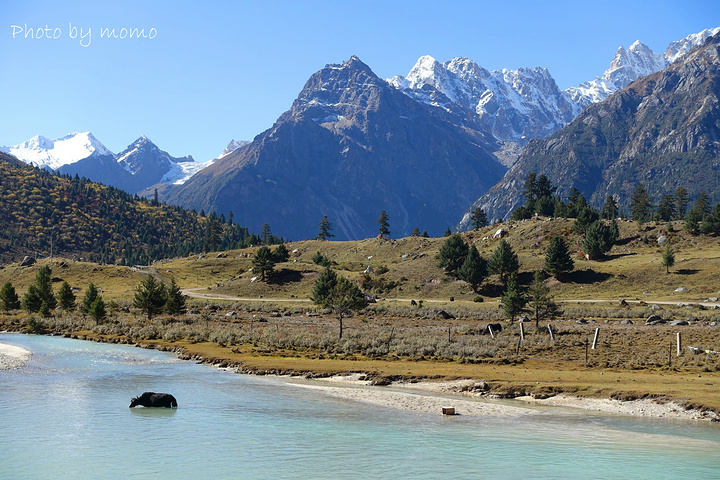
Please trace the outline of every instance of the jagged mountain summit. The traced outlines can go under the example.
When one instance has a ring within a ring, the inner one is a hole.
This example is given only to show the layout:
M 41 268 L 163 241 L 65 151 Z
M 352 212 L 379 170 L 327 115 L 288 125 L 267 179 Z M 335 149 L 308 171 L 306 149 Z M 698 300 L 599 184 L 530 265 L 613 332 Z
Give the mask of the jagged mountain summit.
M 463 111 L 475 116 L 484 129 L 501 141 L 525 144 L 532 138 L 547 138 L 571 121 L 587 106 L 604 100 L 637 79 L 664 69 L 694 46 L 700 45 L 710 36 L 720 31 L 720 27 L 701 32 L 671 43 L 664 55 L 656 54 L 648 47 L 638 41 L 628 48 L 619 47 L 607 70 L 597 78 L 566 90 L 560 90 L 549 71 L 543 68 L 488 71 L 471 60 L 460 57 L 441 63 L 429 56 L 422 56 L 406 76 L 397 76 L 387 79 L 389 83 L 419 101 L 460 115 Z
M 292 239 L 314 238 L 318 232 L 318 223 L 326 214 L 333 225 L 336 239 L 357 239 L 377 236 L 380 211 L 389 213 L 391 236 L 407 236 L 415 226 L 436 236 L 457 222 L 476 192 L 484 192 L 501 178 L 506 169 L 492 153 L 498 149 L 497 141 L 479 129 L 473 120 L 415 101 L 376 76 L 367 65 L 354 56 L 344 63 L 328 65 L 311 76 L 289 110 L 279 117 L 273 127 L 257 136 L 252 143 L 242 146 L 192 177 L 185 185 L 171 187 L 164 196 L 168 202 L 199 210 L 222 212 L 232 210 L 237 221 L 256 231 L 267 221 L 273 228 L 273 233 Z
M 708 39 L 705 45 L 694 48 L 664 70 L 639 79 L 602 102 L 589 107 L 567 126 L 548 139 L 531 141 L 523 150 L 518 160 L 501 181 L 475 203 L 470 209 L 480 206 L 493 218 L 504 217 L 523 202 L 522 194 L 524 182 L 529 173 L 545 174 L 558 188 L 557 193 L 566 198 L 571 187 L 576 187 L 595 207 L 600 207 L 608 195 L 612 195 L 621 207 L 626 210 L 636 184 L 641 182 L 654 198 L 673 193 L 678 186 L 685 187 L 692 199 L 705 191 L 713 201 L 720 200 L 720 159 L 720 34 Z M 457 227 L 464 230 L 469 224 L 469 212 Z
M 218 158 L 220 158 L 252 142 L 246 140 L 242 140 L 238 141 L 233 138 L 228 145 L 221 154 Z
M 580 113 L 580 109 L 567 94 L 561 91 L 548 71 L 544 68 L 488 71 L 467 58 L 457 58 L 441 63 L 429 56 L 422 56 L 406 77 L 396 76 L 388 80 L 390 84 L 419 101 L 451 111 L 464 108 L 476 115 L 482 128 L 491 133 L 499 140 L 517 142 L 523 144 L 532 138 L 544 138 L 558 130 Z
M 38 135 L 18 145 L 0 147 L 0 151 L 10 154 L 23 161 L 36 167 L 56 170 L 63 166 L 68 165 L 89 157 L 95 157 L 114 156 L 114 154 L 109 150 L 89 132 L 80 133 L 75 132 L 54 140 Z
M 182 183 L 207 164 L 195 162 L 191 156 L 176 158 L 161 150 L 146 137 L 142 136 L 122 152 L 116 155 L 109 150 L 89 132 L 80 133 L 76 132 L 54 140 L 39 135 L 21 144 L 8 147 L 0 147 L 0 151 L 6 152 L 31 165 L 52 170 L 62 174 L 79 175 L 100 183 L 111 185 L 131 193 L 137 193 L 157 183 Z
M 703 44 L 707 38 L 720 32 L 720 27 L 707 29 L 699 33 L 690 35 L 682 40 L 673 42 L 669 45 L 664 54 L 656 54 L 649 47 L 637 41 L 627 49 L 619 47 L 608 69 L 599 77 L 591 81 L 585 82 L 577 87 L 573 87 L 566 90 L 574 101 L 584 108 L 590 105 L 604 100 L 614 93 L 626 87 L 635 80 L 664 69 L 669 65 L 682 57 L 692 48 Z

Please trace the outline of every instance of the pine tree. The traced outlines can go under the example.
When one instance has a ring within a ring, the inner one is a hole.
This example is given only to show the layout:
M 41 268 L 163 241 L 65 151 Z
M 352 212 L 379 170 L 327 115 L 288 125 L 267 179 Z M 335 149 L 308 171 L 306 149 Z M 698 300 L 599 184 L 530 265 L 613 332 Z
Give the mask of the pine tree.
M 662 265 L 666 267 L 666 273 L 669 273 L 669 268 L 674 266 L 675 260 L 675 256 L 672 247 L 668 244 L 663 254 L 662 259 Z
M 152 275 L 148 274 L 144 280 L 136 287 L 136 292 L 134 297 L 133 306 L 142 309 L 146 314 L 149 321 L 154 316 L 162 312 L 167 299 L 166 290 L 163 283 L 157 281 Z
M 463 264 L 465 258 L 468 254 L 469 250 L 468 246 L 460 234 L 455 234 L 448 237 L 441 246 L 439 250 L 438 257 L 440 261 L 438 265 L 439 268 L 444 268 L 446 272 L 454 275 Z
M 590 260 L 595 260 L 603 257 L 604 253 L 609 251 L 614 244 L 616 238 L 614 230 L 611 226 L 605 225 L 600 219 L 589 226 L 586 231 L 582 246 L 584 252 Z
M 314 303 L 322 305 L 322 304 L 329 295 L 332 289 L 337 284 L 337 273 L 328 266 L 327 265 L 316 281 L 310 298 Z
M 267 222 L 262 225 L 261 230 L 260 237 L 264 245 L 268 245 L 268 243 L 272 235 L 270 226 Z
M 545 283 L 540 272 L 536 270 L 534 274 L 534 279 L 528 290 L 527 298 L 531 310 L 535 318 L 535 326 L 539 329 L 539 322 L 547 318 L 553 318 L 558 315 L 559 310 L 557 305 L 550 294 L 550 289 Z
M 42 302 L 45 302 L 48 308 L 53 311 L 57 305 L 57 300 L 56 300 L 52 290 L 52 286 L 51 269 L 46 265 L 41 267 L 35 278 L 35 284 L 37 291 L 37 293 Z
M 476 292 L 479 286 L 487 276 L 488 272 L 487 261 L 481 257 L 475 245 L 472 245 L 461 266 L 457 272 L 459 278 L 470 284 L 474 292 Z
M 273 273 L 276 262 L 270 248 L 266 246 L 261 246 L 256 252 L 252 259 L 253 273 L 260 275 L 260 280 L 264 281 Z
M 80 306 L 80 310 L 83 315 L 86 315 L 90 314 L 91 307 L 93 303 L 98 297 L 98 289 L 91 282 L 85 292 L 83 300 Z
M 106 306 L 101 296 L 97 296 L 90 306 L 89 309 L 88 314 L 98 323 L 105 319 L 107 314 L 106 311 Z
M 174 278 L 171 278 L 170 284 L 167 288 L 167 298 L 164 307 L 165 312 L 171 315 L 179 315 L 185 312 L 186 308 L 186 302 L 187 296 L 183 294 L 179 286 L 175 282 Z
M 319 232 L 316 238 L 320 240 L 326 240 L 335 236 L 329 232 L 333 229 L 332 224 L 328 219 L 326 215 L 323 215 L 323 219 L 319 223 Z
M 28 291 L 23 295 L 22 302 L 22 308 L 26 310 L 30 313 L 35 313 L 39 311 L 44 304 L 47 309 L 47 304 L 43 302 L 38 293 L 37 287 L 33 284 L 28 287 Z
M 701 192 L 698 197 L 695 204 L 694 209 L 693 209 L 699 218 L 699 222 L 705 219 L 705 217 L 711 213 L 711 208 L 708 196 L 706 192 Z
M 569 253 L 567 245 L 563 237 L 556 235 L 551 238 L 545 256 L 545 270 L 552 275 L 559 276 L 574 269 L 574 262 Z
M 675 192 L 675 219 L 684 219 L 686 214 L 688 203 L 689 205 L 689 198 L 687 190 L 683 187 L 678 187 Z
M 470 219 L 473 230 L 478 230 L 488 225 L 488 221 L 486 213 L 480 206 L 474 209 Z
M 669 221 L 675 218 L 676 212 L 676 204 L 675 199 L 672 194 L 665 194 L 658 205 L 657 214 L 660 220 L 665 221 Z
M 696 235 L 699 233 L 701 217 L 696 211 L 695 209 L 691 209 L 685 218 L 684 225 L 685 230 L 692 235 Z
M 3 286 L 0 290 L 0 302 L 2 302 L 2 309 L 6 312 L 19 309 L 21 305 L 18 296 L 12 283 L 8 281 Z
M 608 195 L 600 213 L 600 218 L 610 220 L 617 218 L 619 212 L 617 203 L 612 195 Z
M 581 234 L 585 233 L 587 227 L 600 218 L 600 217 L 596 210 L 587 204 L 577 215 L 576 219 L 573 225 L 572 229 L 574 233 Z
M 63 311 L 68 312 L 75 310 L 76 306 L 76 297 L 67 281 L 63 281 L 58 291 L 57 296 L 58 302 Z
M 415 237 L 416 237 L 420 236 L 420 232 L 418 227 L 416 226 L 415 226 L 412 231 L 410 236 Z
M 285 244 L 279 244 L 273 252 L 273 260 L 277 263 L 283 263 L 288 261 L 290 257 L 290 254 Z
M 385 210 L 382 210 L 379 218 L 376 223 L 379 223 L 379 233 L 381 237 L 390 236 L 389 223 L 389 216 Z
M 633 220 L 641 223 L 647 221 L 650 215 L 652 208 L 650 197 L 645 188 L 641 183 L 638 183 L 635 188 L 630 204 L 631 212 L 631 217 Z
M 344 277 L 338 275 L 327 266 L 316 282 L 313 291 L 312 297 L 313 302 L 338 314 L 339 322 L 339 339 L 342 339 L 343 331 L 343 317 L 354 311 L 361 310 L 367 305 L 363 295 L 358 287 Z
M 312 258 L 313 263 L 314 263 L 321 266 L 328 267 L 332 264 L 331 263 L 329 259 L 324 255 L 317 251 Z
M 519 285 L 516 273 L 511 273 L 508 278 L 506 292 L 501 298 L 503 312 L 508 319 L 513 322 L 516 316 L 523 312 L 528 301 L 527 298 Z
M 494 274 L 498 274 L 503 284 L 508 274 L 519 271 L 519 260 L 517 255 L 513 250 L 509 243 L 504 239 L 502 239 L 494 251 L 488 262 L 489 271 Z

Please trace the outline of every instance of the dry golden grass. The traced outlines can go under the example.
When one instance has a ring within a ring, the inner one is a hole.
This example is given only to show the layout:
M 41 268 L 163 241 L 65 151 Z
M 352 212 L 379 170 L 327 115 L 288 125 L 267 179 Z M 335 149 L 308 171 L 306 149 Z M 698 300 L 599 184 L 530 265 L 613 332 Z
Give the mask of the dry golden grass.
M 252 279 L 251 258 L 256 248 L 161 261 L 149 267 L 134 268 L 69 261 L 61 268 L 58 259 L 52 260 L 53 277 L 79 287 L 78 301 L 90 281 L 100 288 L 105 299 L 129 306 L 135 289 L 144 275 L 152 274 L 209 296 L 207 300 L 192 300 L 203 314 L 183 317 L 182 327 L 167 320 L 147 325 L 137 311 L 115 325 L 77 325 L 60 317 L 58 331 L 117 341 L 158 343 L 214 362 L 238 365 L 249 371 L 337 373 L 360 371 L 380 376 L 414 378 L 478 378 L 490 382 L 497 391 L 540 394 L 562 391 L 581 395 L 630 397 L 663 396 L 720 410 L 720 391 L 717 387 L 720 363 L 714 354 L 691 355 L 687 345 L 715 351 L 720 315 L 705 302 L 720 290 L 720 244 L 716 237 L 693 237 L 681 231 L 664 232 L 666 225 L 646 224 L 641 231 L 634 222 L 621 222 L 621 241 L 603 262 L 587 261 L 574 254 L 576 271 L 559 280 L 547 281 L 565 311 L 563 318 L 553 322 L 557 335 L 555 342 L 525 323 L 528 335 L 518 349 L 519 330 L 516 324 L 502 333 L 496 344 L 478 333 L 484 324 L 503 320 L 497 302 L 500 291 L 498 279 L 491 276 L 479 293 L 485 302 L 472 302 L 476 295 L 466 283 L 449 278 L 437 266 L 436 255 L 444 240 L 413 237 L 398 240 L 370 239 L 350 242 L 304 241 L 286 245 L 293 254 L 289 262 L 276 266 L 279 273 L 269 284 Z M 367 267 L 398 286 L 378 295 L 384 299 L 345 323 L 346 336 L 358 345 L 340 345 L 336 338 L 337 318 L 323 313 L 307 301 L 321 267 L 311 261 L 317 251 L 327 256 L 339 273 L 357 281 Z M 572 221 L 539 219 L 501 225 L 509 232 L 506 237 L 520 257 L 523 283 L 529 282 L 533 270 L 542 268 L 548 241 L 553 234 L 565 235 L 572 250 L 578 251 L 581 239 L 571 233 Z M 366 337 L 384 338 L 390 332 L 418 339 L 420 352 L 424 341 L 437 347 L 429 356 L 406 352 L 402 343 L 393 344 L 384 355 L 362 345 Z M 31 284 L 39 267 L 51 261 L 43 260 L 33 267 L 5 266 L 0 269 L 0 284 L 10 280 L 21 295 Z M 500 225 L 463 234 L 487 259 L 497 243 L 490 238 Z M 660 264 L 663 248 L 655 242 L 659 234 L 666 234 L 675 251 L 676 264 L 668 275 Z M 644 319 L 654 312 L 672 320 L 698 317 L 690 327 L 644 326 Z M 227 343 L 216 329 L 247 333 L 252 324 L 264 333 L 250 342 Z M 616 301 L 621 298 L 631 301 L 672 301 L 695 305 L 683 307 L 664 305 L 660 311 L 634 303 L 622 309 Z M 313 336 L 324 343 L 302 348 L 289 344 L 281 335 Z M 4 318 L 5 328 L 24 329 L 28 318 L 19 315 Z M 599 326 L 601 330 L 599 348 L 590 351 L 586 365 L 585 346 Z M 684 346 L 681 357 L 673 355 L 676 331 L 682 331 Z M 442 321 L 433 312 L 441 308 L 457 318 Z M 222 306 L 219 313 L 204 309 L 210 303 Z M 423 300 L 423 307 L 410 307 L 410 299 Z M 320 312 L 320 317 L 307 317 L 307 312 Z M 578 318 L 588 319 L 589 324 L 576 324 Z M 686 287 L 687 293 L 675 293 L 677 287 Z M 627 318 L 635 323 L 630 325 L 619 322 Z M 237 317 L 223 316 L 233 310 Z M 270 316 L 275 310 L 284 316 Z M 608 302 L 585 303 L 604 299 Z

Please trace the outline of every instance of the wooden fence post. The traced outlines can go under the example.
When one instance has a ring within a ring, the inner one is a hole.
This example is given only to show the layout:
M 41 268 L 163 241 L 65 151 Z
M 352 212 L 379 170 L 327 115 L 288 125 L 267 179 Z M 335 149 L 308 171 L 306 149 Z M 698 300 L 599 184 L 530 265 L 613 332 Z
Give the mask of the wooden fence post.
M 676 354 L 677 356 L 681 356 L 682 352 L 681 335 L 681 332 L 677 332 L 677 337 Z
M 599 332 L 600 328 L 599 327 L 595 329 L 594 339 L 592 345 L 592 350 L 596 349 Z
M 554 336 L 552 328 L 550 324 L 548 324 L 548 329 L 550 336 L 551 340 L 554 341 Z
M 521 341 L 524 341 L 524 329 L 523 322 L 520 322 L 519 327 L 520 325 L 520 331 Z

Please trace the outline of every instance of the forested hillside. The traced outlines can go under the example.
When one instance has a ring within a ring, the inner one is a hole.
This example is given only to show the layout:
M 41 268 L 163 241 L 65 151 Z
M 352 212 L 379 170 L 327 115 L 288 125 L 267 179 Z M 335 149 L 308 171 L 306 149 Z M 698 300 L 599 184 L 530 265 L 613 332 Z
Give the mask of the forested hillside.
M 260 239 L 245 228 L 232 223 L 232 214 L 218 216 L 214 214 L 206 216 L 177 207 L 165 205 L 130 195 L 118 189 L 94 183 L 84 178 L 54 175 L 46 171 L 21 165 L 12 157 L 0 153 L 0 262 L 6 263 L 20 259 L 24 256 L 48 256 L 52 253 L 57 256 L 82 257 L 95 262 L 126 264 L 146 264 L 158 259 L 239 247 L 260 243 Z M 264 241 L 271 243 L 276 239 L 271 236 Z

